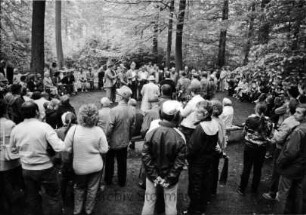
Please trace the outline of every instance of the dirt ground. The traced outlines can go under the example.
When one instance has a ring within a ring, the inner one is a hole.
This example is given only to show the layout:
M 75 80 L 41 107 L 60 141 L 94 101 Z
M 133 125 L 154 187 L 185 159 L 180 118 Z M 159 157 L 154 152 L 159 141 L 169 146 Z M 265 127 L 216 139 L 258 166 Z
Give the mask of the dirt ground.
M 233 132 L 231 138 L 237 140 L 228 145 L 226 152 L 230 158 L 229 163 L 229 168 L 228 181 L 226 185 L 218 187 L 218 194 L 208 207 L 207 214 L 269 214 L 273 213 L 273 203 L 262 198 L 262 193 L 267 191 L 269 184 L 269 180 L 271 173 L 271 160 L 266 160 L 262 173 L 261 183 L 257 194 L 252 194 L 247 190 L 246 196 L 243 197 L 236 193 L 236 190 L 240 181 L 240 175 L 242 171 L 243 143 L 239 132 Z M 96 214 L 106 215 L 116 215 L 122 214 L 126 215 L 133 214 L 140 214 L 143 205 L 144 191 L 137 186 L 138 180 L 138 176 L 141 163 L 140 161 L 141 157 L 142 142 L 137 142 L 135 151 L 129 150 L 128 157 L 128 168 L 127 185 L 123 188 L 119 187 L 116 182 L 117 178 L 115 174 L 113 185 L 106 187 L 105 191 L 99 195 L 96 207 Z M 99 101 L 104 96 L 104 92 L 92 92 L 90 93 L 83 93 L 71 98 L 71 103 L 77 110 L 82 104 L 93 103 L 100 107 Z M 189 200 L 187 191 L 188 183 L 188 170 L 183 170 L 180 177 L 179 186 L 178 207 L 179 213 L 187 208 Z M 247 116 L 253 112 L 254 104 L 242 103 L 232 98 L 235 113 L 234 124 L 240 124 L 244 122 Z M 217 98 L 221 99 L 226 95 L 218 93 Z M 67 208 L 67 214 L 71 213 L 71 206 Z M 220 171 L 222 167 L 222 161 L 220 167 Z

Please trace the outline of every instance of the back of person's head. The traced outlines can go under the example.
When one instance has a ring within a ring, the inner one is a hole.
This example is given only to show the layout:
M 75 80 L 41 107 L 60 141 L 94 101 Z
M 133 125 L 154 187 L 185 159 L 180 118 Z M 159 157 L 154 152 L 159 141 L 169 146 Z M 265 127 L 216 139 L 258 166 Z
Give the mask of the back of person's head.
M 69 126 L 73 124 L 77 124 L 77 119 L 75 114 L 71 112 L 64 112 L 66 113 L 62 114 L 61 119 L 64 126 Z
M 13 95 L 17 95 L 21 93 L 21 88 L 22 88 L 20 84 L 13 84 L 11 87 L 11 91 Z
M 289 97 L 290 96 L 294 98 L 297 98 L 299 95 L 299 91 L 297 86 L 291 86 L 288 90 Z
M 306 104 L 306 95 L 300 95 L 299 100 L 300 103 L 302 104 Z
M 165 84 L 161 86 L 161 91 L 162 95 L 166 96 L 170 96 L 171 98 L 173 91 L 172 93 L 172 89 L 170 85 L 169 84 Z
M 112 102 L 108 97 L 103 97 L 100 101 L 100 102 L 103 108 L 104 107 L 111 107 L 109 106 L 113 103 Z
M 64 104 L 68 104 L 70 99 L 71 98 L 67 95 L 63 95 L 60 99 L 61 103 Z
M 189 87 L 190 92 L 193 92 L 195 94 L 200 94 L 201 92 L 201 86 L 200 82 L 196 81 L 192 81 Z
M 95 104 L 85 104 L 80 107 L 78 115 L 78 122 L 81 126 L 86 127 L 91 127 L 89 128 L 96 126 L 98 122 L 99 118 L 98 109 Z
M 202 77 L 207 78 L 208 76 L 207 72 L 203 72 L 202 75 Z
M 215 100 L 211 100 L 211 104 L 212 104 L 213 111 L 212 115 L 215 117 L 219 117 L 222 113 L 223 111 L 223 107 L 222 103 L 218 100 L 214 99 Z
M 258 115 L 265 115 L 267 110 L 267 105 L 264 103 L 257 103 L 255 107 L 255 110 Z
M 288 105 L 290 114 L 294 114 L 297 106 L 298 106 L 299 102 L 295 99 L 290 99 L 289 104 Z
M 180 111 L 182 107 L 181 103 L 177 102 L 179 101 L 171 100 L 166 100 L 162 105 L 160 111 L 160 118 L 163 120 L 167 120 L 167 121 L 175 123 L 175 124 L 179 122 L 180 116 Z
M 0 101 L 0 118 L 5 117 L 7 110 L 7 106 L 6 102 L 2 99 Z
M 223 106 L 232 106 L 232 101 L 228 98 L 224 98 L 222 102 L 223 104 Z
M 39 91 L 35 91 L 35 93 L 34 91 L 31 98 L 34 100 L 37 100 L 41 98 L 41 93 Z
M 48 93 L 44 91 L 44 92 L 41 93 L 41 97 L 45 98 L 47 101 L 49 98 L 49 94 Z
M 185 71 L 182 71 L 181 75 L 184 77 L 187 75 Z
M 23 103 L 21 107 L 21 114 L 24 119 L 26 119 L 35 118 L 38 114 L 39 112 L 38 105 L 32 101 L 27 101 Z
M 168 71 L 166 71 L 165 74 L 165 78 L 170 78 L 171 76 L 170 72 Z
M 201 101 L 196 104 L 196 110 L 197 118 L 200 119 L 202 120 L 200 121 L 207 121 L 211 120 L 211 117 L 213 113 L 213 109 L 212 104 L 210 101 L 204 100 L 205 101 Z
M 131 106 L 135 107 L 135 109 L 137 105 L 137 101 L 135 99 L 131 98 L 130 98 L 128 102 L 128 105 Z

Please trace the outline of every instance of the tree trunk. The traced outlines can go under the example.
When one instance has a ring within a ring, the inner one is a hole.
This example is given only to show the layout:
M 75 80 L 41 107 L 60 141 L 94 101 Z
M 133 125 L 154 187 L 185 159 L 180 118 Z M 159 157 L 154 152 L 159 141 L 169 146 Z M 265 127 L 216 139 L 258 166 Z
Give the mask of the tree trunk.
M 254 23 L 255 15 L 254 17 L 255 7 L 255 2 L 252 2 L 251 7 L 251 14 L 249 22 L 249 26 L 248 33 L 247 43 L 245 49 L 245 55 L 243 64 L 246 65 L 248 64 L 248 60 L 249 54 L 251 47 L 252 43 L 252 39 L 254 31 Z
M 183 30 L 184 24 L 184 20 L 186 5 L 186 0 L 180 0 L 179 4 L 179 8 L 178 21 L 176 29 L 176 40 L 175 51 L 175 55 L 176 71 L 179 72 L 183 67 L 183 63 L 182 48 Z
M 261 21 L 261 25 L 259 29 L 258 36 L 258 42 L 261 44 L 267 44 L 269 40 L 269 35 L 270 27 L 269 23 L 266 19 L 266 14 L 265 9 L 267 5 L 270 1 L 271 0 L 262 0 L 261 5 L 262 10 L 264 14 L 262 16 Z
M 31 47 L 32 45 L 31 52 L 31 72 L 34 73 L 41 73 L 43 76 L 44 68 L 44 25 L 45 11 L 45 7 L 46 3 L 45 0 L 40 0 L 42 1 L 33 1 L 32 23 L 32 36 Z
M 173 24 L 173 20 L 174 6 L 174 2 L 176 1 L 172 0 L 171 0 L 170 5 L 170 14 L 168 26 L 168 32 L 167 45 L 166 62 L 166 67 L 170 67 L 171 50 L 172 44 L 172 38 Z
M 157 15 L 156 15 L 154 24 L 153 29 L 153 50 L 152 50 L 155 60 L 156 63 L 158 59 L 158 42 L 159 26 L 159 11 Z
M 62 4 L 61 0 L 56 0 L 55 5 L 56 3 L 55 12 L 55 19 L 56 43 L 57 58 L 58 62 L 59 69 L 62 69 L 64 65 L 64 59 L 62 46 L 62 42 L 61 25 L 61 4 Z
M 219 47 L 218 56 L 218 61 L 217 65 L 220 67 L 223 67 L 225 64 L 225 58 L 226 42 L 227 28 L 226 28 L 223 26 L 220 33 Z M 228 20 L 229 4 L 229 0 L 224 0 L 222 16 L 222 21 Z
M 293 39 L 292 46 L 292 50 L 297 50 L 299 47 L 299 42 L 300 38 L 299 36 L 300 32 L 300 28 L 302 20 L 303 19 L 297 18 L 294 20 L 293 29 L 294 27 L 293 32 Z M 303 8 L 305 2 L 304 1 L 300 1 L 298 4 L 298 8 L 301 9 Z M 293 3 L 294 5 L 294 2 Z

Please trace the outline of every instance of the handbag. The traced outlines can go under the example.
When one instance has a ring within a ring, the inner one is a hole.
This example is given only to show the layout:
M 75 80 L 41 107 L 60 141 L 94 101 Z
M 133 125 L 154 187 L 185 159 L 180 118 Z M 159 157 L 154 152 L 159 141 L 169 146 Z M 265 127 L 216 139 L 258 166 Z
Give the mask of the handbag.
M 2 154 L 4 155 L 0 157 L 3 157 L 5 161 L 15 160 L 20 158 L 19 155 L 19 153 L 13 153 L 12 151 L 12 147 L 8 145 L 5 144 L 6 141 L 5 130 L 4 126 L 2 126 L 2 143 L 0 147 L 1 154 Z

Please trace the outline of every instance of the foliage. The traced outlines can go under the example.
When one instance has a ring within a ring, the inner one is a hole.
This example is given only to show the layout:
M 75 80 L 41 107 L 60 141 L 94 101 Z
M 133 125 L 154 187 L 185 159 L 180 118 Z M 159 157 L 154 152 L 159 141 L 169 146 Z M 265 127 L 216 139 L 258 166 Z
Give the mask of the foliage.
M 13 65 L 18 67 L 23 70 L 28 70 L 30 62 L 30 55 L 31 51 L 30 47 L 30 43 L 31 27 L 29 23 L 31 23 L 31 5 L 28 1 L 22 0 L 15 1 L 5 0 L 1 0 L 1 11 L 0 15 L 1 23 L 0 33 L 1 39 L 1 50 L 0 59 L 4 59 L 9 61 Z

